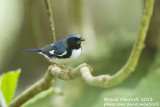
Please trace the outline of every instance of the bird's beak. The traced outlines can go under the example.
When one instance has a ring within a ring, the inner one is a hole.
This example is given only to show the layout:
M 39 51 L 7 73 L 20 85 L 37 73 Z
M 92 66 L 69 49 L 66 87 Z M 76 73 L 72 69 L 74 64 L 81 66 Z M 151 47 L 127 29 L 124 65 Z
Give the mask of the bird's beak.
M 80 41 L 85 41 L 85 39 L 81 38 Z

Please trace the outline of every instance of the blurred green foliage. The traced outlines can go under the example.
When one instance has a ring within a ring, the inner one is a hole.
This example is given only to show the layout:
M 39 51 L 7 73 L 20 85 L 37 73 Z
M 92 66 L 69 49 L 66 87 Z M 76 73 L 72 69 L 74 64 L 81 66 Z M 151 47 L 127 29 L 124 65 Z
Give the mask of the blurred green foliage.
M 130 53 L 134 41 L 135 41 L 141 20 L 144 4 L 144 0 L 78 0 L 77 2 L 74 0 L 53 0 L 52 3 L 55 25 L 56 34 L 57 40 L 61 39 L 73 33 L 80 34 L 86 39 L 85 43 L 83 45 L 83 52 L 81 57 L 78 60 L 66 65 L 70 67 L 74 67 L 83 62 L 88 63 L 94 67 L 93 75 L 108 74 L 113 74 L 119 70 L 125 63 Z M 53 42 L 49 27 L 48 18 L 43 0 L 42 1 L 34 0 L 30 0 L 18 2 L 4 0 L 0 0 L 0 8 L 2 8 L 1 1 L 6 1 L 6 4 L 11 4 L 7 7 L 3 8 L 4 12 L 0 12 L 0 16 L 5 16 L 8 18 L 2 18 L 0 26 L 1 30 L 8 34 L 2 34 L 0 31 L 0 40 L 5 40 L 1 38 L 8 38 L 4 42 L 0 42 L 0 50 L 3 45 L 3 51 L 0 52 L 0 72 L 21 67 L 23 71 L 20 78 L 20 84 L 18 88 L 18 93 L 20 93 L 30 85 L 43 76 L 47 68 L 50 64 L 46 59 L 39 55 L 35 54 L 24 54 L 23 51 L 28 48 L 36 48 Z M 159 84 L 159 75 L 160 77 L 159 68 L 159 55 L 157 41 L 160 36 L 159 32 L 160 28 L 160 14 L 159 16 L 160 8 L 160 1 L 156 0 L 154 12 L 147 37 L 146 46 L 141 56 L 140 61 L 134 73 L 125 81 L 121 85 L 108 89 L 106 89 L 88 86 L 81 78 L 70 81 L 56 80 L 54 85 L 62 88 L 64 95 L 54 95 L 41 100 L 27 107 L 45 107 L 43 106 L 52 107 L 96 107 L 103 106 L 105 97 L 113 98 L 111 97 L 152 97 L 156 101 L 160 101 L 159 92 L 160 87 Z M 9 7 L 14 2 L 14 6 L 18 8 L 17 10 Z M 10 25 L 9 21 L 13 22 Z M 8 24 L 8 27 L 3 26 Z M 15 27 L 15 23 L 17 23 Z
M 14 96 L 16 88 L 17 88 L 18 80 L 19 76 L 21 72 L 21 71 L 19 68 L 18 70 L 12 71 L 7 72 L 6 74 L 2 74 L 1 76 L 0 83 L 0 90 L 3 96 L 4 97 L 1 96 L 0 98 L 2 102 L 3 98 L 2 100 L 3 97 L 8 105 L 9 104 Z
M 21 106 L 23 107 L 27 107 L 25 106 L 32 105 L 34 103 L 35 103 L 39 100 L 43 98 L 44 98 L 50 94 L 53 94 L 54 92 L 54 90 L 52 86 L 51 88 L 50 88 L 47 90 L 40 93 L 28 101 Z

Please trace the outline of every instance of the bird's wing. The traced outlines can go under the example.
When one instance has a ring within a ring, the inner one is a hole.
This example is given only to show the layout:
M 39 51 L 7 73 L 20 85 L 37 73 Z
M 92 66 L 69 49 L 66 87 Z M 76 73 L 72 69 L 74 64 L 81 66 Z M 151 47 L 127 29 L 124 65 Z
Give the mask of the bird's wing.
M 50 57 L 60 57 L 68 53 L 67 52 L 66 50 L 67 48 L 67 42 L 66 44 L 65 40 L 61 40 L 59 41 L 54 43 L 46 46 L 42 48 L 41 49 L 43 53 L 48 55 Z
M 58 57 L 65 55 L 66 53 L 66 48 L 65 47 L 57 46 L 53 46 L 53 50 L 48 51 L 50 52 L 48 53 L 53 54 L 56 56 L 60 56 Z

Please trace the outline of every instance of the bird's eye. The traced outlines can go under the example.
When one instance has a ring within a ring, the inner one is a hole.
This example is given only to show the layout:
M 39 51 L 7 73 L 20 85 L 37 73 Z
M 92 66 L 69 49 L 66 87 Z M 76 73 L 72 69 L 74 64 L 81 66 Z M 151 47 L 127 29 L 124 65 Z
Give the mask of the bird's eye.
M 76 41 L 76 38 L 72 38 L 73 41 Z

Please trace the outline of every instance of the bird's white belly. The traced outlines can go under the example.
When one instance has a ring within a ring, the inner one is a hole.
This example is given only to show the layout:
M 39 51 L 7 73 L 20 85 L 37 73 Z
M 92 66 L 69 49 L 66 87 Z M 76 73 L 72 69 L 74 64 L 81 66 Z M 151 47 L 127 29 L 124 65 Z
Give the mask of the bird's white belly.
M 74 49 L 72 50 L 72 54 L 70 58 L 73 59 L 75 59 L 79 57 L 81 53 L 81 47 L 80 49 L 76 49 L 78 50 Z
M 54 63 L 61 64 L 70 62 L 76 59 L 80 56 L 81 52 L 81 48 L 79 49 L 75 50 L 77 49 L 72 50 L 72 56 L 71 54 L 70 58 L 60 58 L 62 59 L 55 58 L 49 59 L 49 61 Z

